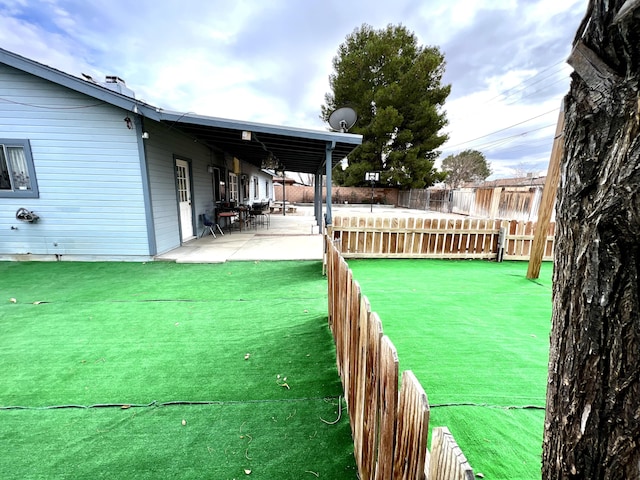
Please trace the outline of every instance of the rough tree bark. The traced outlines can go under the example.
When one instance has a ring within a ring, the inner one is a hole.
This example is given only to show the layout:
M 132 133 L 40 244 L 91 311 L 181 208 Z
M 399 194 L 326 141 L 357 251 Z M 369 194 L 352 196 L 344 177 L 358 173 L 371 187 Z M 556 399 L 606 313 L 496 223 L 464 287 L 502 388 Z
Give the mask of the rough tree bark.
M 565 100 L 565 144 L 557 211 L 557 237 L 554 275 L 552 329 L 542 467 L 543 479 L 640 479 L 640 299 L 639 295 L 640 245 L 640 99 L 638 90 L 640 75 L 640 0 L 590 0 L 586 16 L 577 33 L 569 62 L 574 68 L 570 91 Z

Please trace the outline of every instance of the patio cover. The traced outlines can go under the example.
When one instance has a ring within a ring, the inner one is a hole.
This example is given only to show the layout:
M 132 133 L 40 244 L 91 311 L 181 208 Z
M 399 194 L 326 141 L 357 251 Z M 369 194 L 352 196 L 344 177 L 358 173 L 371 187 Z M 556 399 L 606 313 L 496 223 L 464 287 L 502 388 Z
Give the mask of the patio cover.
M 156 112 L 161 121 L 192 136 L 202 143 L 224 151 L 259 168 L 268 157 L 275 157 L 283 170 L 289 171 L 314 174 L 316 187 L 314 199 L 315 215 L 319 225 L 321 226 L 322 199 L 321 176 L 326 174 L 326 201 L 325 224 L 332 224 L 331 197 L 331 169 L 344 158 L 355 148 L 362 143 L 362 136 L 328 131 L 321 131 L 226 119 L 190 114 L 160 111 Z
M 190 114 L 182 114 L 175 112 L 160 112 L 160 117 L 163 122 L 192 136 L 208 146 L 226 151 L 236 157 L 260 168 L 262 163 L 270 153 L 278 159 L 287 171 L 315 174 L 319 172 L 323 173 L 326 160 L 326 150 L 328 145 L 335 144 L 331 152 L 331 163 L 333 167 L 344 158 L 358 145 L 362 143 L 362 136 L 328 131 L 321 131 L 233 120 Z M 243 139 L 243 132 L 247 132 L 251 139 Z

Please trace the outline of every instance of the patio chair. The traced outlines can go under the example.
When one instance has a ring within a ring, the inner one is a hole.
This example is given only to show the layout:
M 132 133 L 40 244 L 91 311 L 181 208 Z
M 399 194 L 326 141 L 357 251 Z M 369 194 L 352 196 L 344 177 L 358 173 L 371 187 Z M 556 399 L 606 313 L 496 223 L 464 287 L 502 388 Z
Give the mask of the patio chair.
M 264 226 L 266 225 L 268 229 L 270 219 L 267 212 L 265 211 L 268 207 L 268 203 L 261 202 L 263 203 L 254 203 L 251 208 L 249 213 L 252 224 L 257 226 L 258 224 Z
M 217 228 L 220 234 L 225 235 L 218 223 L 211 219 L 207 213 L 202 213 L 202 222 L 204 227 L 201 236 L 202 238 L 207 231 L 207 230 L 211 233 L 214 238 L 217 238 L 214 229 Z

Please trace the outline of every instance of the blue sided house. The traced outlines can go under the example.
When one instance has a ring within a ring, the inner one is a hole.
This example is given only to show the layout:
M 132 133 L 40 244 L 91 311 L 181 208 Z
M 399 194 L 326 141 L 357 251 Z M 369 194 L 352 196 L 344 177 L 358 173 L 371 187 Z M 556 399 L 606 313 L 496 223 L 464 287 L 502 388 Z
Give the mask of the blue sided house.
M 323 220 L 321 176 L 326 175 L 326 184 L 331 185 L 331 169 L 362 142 L 361 136 L 329 131 L 319 131 L 239 121 L 164 110 L 139 100 L 120 78 L 112 76 L 100 82 L 88 77 L 76 77 L 0 48 L 0 260 L 112 260 L 131 261 L 150 260 L 195 238 L 202 227 L 202 214 L 213 212 L 222 205 L 266 202 L 273 198 L 273 173 L 277 170 L 314 174 L 316 179 L 315 212 L 318 224 L 331 223 L 331 192 L 327 191 L 327 205 Z

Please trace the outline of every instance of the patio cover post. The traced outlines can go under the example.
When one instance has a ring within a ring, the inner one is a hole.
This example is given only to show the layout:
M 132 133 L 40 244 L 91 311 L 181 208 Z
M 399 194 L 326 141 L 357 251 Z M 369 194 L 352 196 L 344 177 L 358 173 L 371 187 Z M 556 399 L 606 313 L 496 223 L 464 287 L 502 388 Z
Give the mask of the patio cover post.
M 332 154 L 334 149 L 336 145 L 336 141 L 328 141 L 326 145 L 326 158 L 325 162 L 326 172 L 326 206 L 325 225 L 329 225 L 332 224 L 332 195 L 331 191 L 332 177 Z
M 322 229 L 322 176 L 319 171 L 315 173 L 314 180 L 314 213 L 316 220 L 316 222 L 320 229 Z

